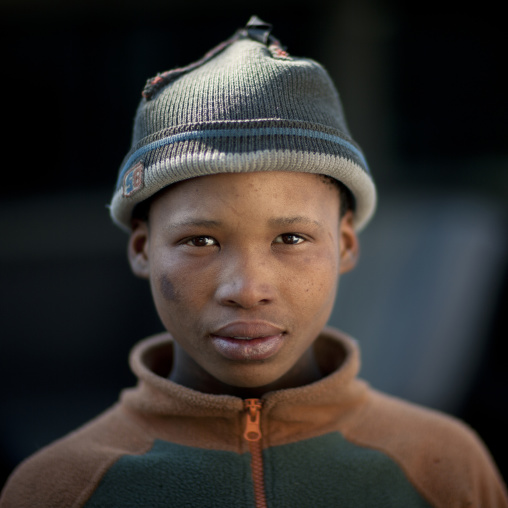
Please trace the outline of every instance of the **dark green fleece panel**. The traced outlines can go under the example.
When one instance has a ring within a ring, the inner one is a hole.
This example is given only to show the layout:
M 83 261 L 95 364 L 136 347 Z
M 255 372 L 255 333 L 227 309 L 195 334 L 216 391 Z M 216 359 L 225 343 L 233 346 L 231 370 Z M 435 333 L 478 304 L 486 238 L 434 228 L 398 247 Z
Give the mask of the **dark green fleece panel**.
M 265 486 L 268 506 L 280 508 L 321 508 L 330 507 L 353 508 L 365 507 L 386 508 L 427 508 L 431 507 L 414 488 L 398 465 L 384 453 L 355 445 L 349 442 L 339 433 L 331 433 L 323 436 L 265 450 Z
M 270 448 L 264 451 L 265 488 L 268 507 L 277 508 L 326 508 L 337 506 L 344 508 L 372 507 L 381 508 L 429 508 L 430 506 L 413 487 L 397 464 L 383 453 L 351 444 L 338 433 L 330 434 L 291 444 Z M 120 458 L 107 473 L 85 508 L 138 507 L 254 507 L 254 497 L 249 454 L 206 450 L 183 446 L 157 440 L 150 452 L 139 456 L 131 455 Z
M 254 508 L 254 493 L 250 465 L 250 454 L 243 455 L 222 451 L 213 451 L 184 446 L 156 439 L 151 450 L 143 455 L 126 455 L 119 459 L 107 473 L 85 507 L 90 508 L 137 508 L 200 507 L 221 508 L 239 506 L 249 508 Z

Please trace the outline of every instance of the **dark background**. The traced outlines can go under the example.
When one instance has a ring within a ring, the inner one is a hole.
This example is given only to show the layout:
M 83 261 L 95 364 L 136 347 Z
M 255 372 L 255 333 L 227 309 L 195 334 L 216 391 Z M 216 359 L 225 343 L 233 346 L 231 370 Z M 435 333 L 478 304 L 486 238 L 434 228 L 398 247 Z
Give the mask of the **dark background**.
M 501 13 L 487 5 L 455 8 L 445 2 L 419 4 L 418 9 L 402 3 L 346 0 L 333 2 L 256 2 L 255 7 L 230 2 L 83 2 L 13 0 L 0 3 L 2 63 L 2 152 L 0 188 L 1 265 L 0 412 L 0 486 L 18 461 L 89 419 L 116 400 L 119 390 L 134 383 L 126 362 L 129 349 L 139 339 L 161 330 L 146 283 L 131 276 L 125 256 L 126 235 L 111 225 L 106 208 L 120 162 L 129 147 L 132 120 L 145 80 L 158 72 L 189 63 L 229 36 L 254 13 L 274 25 L 274 33 L 293 55 L 311 57 L 325 64 L 341 92 L 352 133 L 366 153 L 381 195 L 378 216 L 362 235 L 363 259 L 355 274 L 345 276 L 332 322 L 358 338 L 363 349 L 365 378 L 386 391 L 454 414 L 473 426 L 486 442 L 506 479 L 508 475 L 508 445 L 504 434 L 508 425 L 508 378 L 505 356 L 508 294 L 506 230 L 508 187 L 508 85 L 506 77 L 507 30 L 501 23 Z

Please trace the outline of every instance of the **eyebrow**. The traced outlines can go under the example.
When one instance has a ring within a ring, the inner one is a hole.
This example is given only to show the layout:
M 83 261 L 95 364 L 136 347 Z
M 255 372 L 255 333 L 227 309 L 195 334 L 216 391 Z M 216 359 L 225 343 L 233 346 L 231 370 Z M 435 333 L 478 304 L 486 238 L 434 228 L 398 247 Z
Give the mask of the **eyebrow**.
M 304 216 L 293 216 L 289 217 L 278 217 L 269 219 L 270 225 L 277 226 L 286 226 L 296 224 L 312 224 L 322 227 L 321 223 L 317 221 Z
M 222 222 L 214 220 L 205 219 L 201 219 L 197 218 L 197 219 L 184 220 L 175 222 L 171 222 L 167 227 L 174 228 L 182 228 L 191 226 L 198 227 L 207 227 L 216 228 L 222 225 Z
M 322 223 L 304 216 L 290 216 L 288 217 L 273 217 L 268 220 L 268 224 L 273 227 L 277 227 L 304 224 L 312 224 L 322 228 Z M 167 226 L 171 228 L 200 227 L 211 228 L 217 228 L 222 226 L 224 222 L 201 218 L 197 218 L 193 219 L 172 222 Z

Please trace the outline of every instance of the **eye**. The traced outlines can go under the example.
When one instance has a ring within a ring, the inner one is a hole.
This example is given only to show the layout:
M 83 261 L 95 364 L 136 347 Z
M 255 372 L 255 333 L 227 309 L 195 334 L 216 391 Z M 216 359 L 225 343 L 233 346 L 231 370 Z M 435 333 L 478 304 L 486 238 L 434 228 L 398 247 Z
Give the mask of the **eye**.
M 193 237 L 186 241 L 186 244 L 189 245 L 197 247 L 213 246 L 218 244 L 218 243 L 213 237 L 207 236 L 195 236 L 197 237 Z
M 276 243 L 288 245 L 295 245 L 303 243 L 305 240 L 303 237 L 297 234 L 291 233 L 287 233 L 278 236 L 275 238 L 274 243 Z

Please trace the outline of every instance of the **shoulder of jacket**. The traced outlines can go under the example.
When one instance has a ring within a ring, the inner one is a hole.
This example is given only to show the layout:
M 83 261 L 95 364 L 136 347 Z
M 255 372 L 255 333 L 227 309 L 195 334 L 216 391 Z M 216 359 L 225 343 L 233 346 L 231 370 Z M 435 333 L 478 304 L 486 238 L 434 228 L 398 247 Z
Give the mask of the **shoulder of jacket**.
M 112 408 L 82 427 L 43 448 L 22 462 L 10 476 L 3 490 L 0 500 L 0 508 L 11 508 L 33 506 L 53 508 L 62 507 L 80 507 L 84 505 L 108 469 L 122 456 L 129 453 L 143 453 L 152 445 L 148 437 L 133 429 L 133 425 L 122 413 L 118 405 Z
M 508 501 L 504 484 L 488 451 L 476 432 L 463 422 L 441 412 L 424 407 L 372 390 L 369 399 L 355 422 L 349 429 L 344 437 L 357 445 L 375 449 L 387 455 L 397 463 L 411 482 L 433 506 L 450 508 L 456 506 L 483 506 L 508 508 Z

